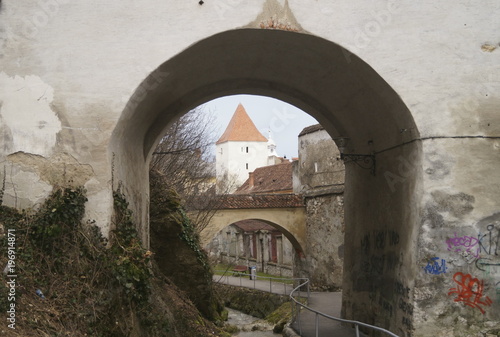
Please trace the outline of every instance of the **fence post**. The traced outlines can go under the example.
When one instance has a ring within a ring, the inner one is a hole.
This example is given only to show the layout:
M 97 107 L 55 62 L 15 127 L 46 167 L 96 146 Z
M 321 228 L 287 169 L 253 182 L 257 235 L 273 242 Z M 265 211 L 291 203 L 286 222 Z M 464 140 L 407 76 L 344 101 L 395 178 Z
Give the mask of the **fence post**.
M 316 313 L 315 318 L 315 327 L 316 337 L 319 337 L 319 317 L 318 313 Z
M 302 335 L 301 323 L 300 314 L 301 309 L 299 305 L 300 304 L 297 304 L 298 308 L 297 309 L 298 311 L 297 318 L 299 330 L 299 334 Z

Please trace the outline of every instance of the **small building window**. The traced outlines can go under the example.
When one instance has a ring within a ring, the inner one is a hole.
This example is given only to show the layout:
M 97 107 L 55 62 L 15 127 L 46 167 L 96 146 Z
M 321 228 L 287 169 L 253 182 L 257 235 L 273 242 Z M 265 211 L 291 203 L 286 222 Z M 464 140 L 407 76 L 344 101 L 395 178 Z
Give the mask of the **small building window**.
M 246 153 L 249 153 L 249 147 L 246 147 Z
M 247 162 L 246 164 L 246 168 L 248 171 L 249 166 Z

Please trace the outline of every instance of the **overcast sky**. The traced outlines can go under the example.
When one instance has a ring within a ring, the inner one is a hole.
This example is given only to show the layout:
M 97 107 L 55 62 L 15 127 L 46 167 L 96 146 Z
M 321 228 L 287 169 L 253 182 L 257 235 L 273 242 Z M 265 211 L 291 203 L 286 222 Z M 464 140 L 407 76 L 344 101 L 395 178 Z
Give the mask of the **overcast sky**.
M 268 139 L 269 129 L 277 146 L 276 150 L 279 156 L 285 156 L 288 158 L 298 157 L 298 142 L 297 137 L 304 127 L 319 123 L 313 117 L 292 105 L 279 100 L 263 96 L 247 95 L 236 95 L 219 98 L 203 104 L 203 109 L 208 112 L 210 111 L 214 112 L 219 130 L 217 135 L 217 139 L 221 136 L 227 126 L 239 103 L 242 104 L 259 131 Z

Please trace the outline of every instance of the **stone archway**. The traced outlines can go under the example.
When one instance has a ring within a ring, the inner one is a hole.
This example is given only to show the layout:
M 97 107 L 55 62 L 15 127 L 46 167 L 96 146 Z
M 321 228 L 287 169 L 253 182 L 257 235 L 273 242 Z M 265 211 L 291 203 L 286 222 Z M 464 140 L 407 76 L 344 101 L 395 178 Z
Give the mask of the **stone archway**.
M 271 208 L 267 209 L 231 209 L 218 211 L 212 218 L 209 225 L 201 232 L 201 241 L 203 246 L 208 244 L 213 238 L 217 232 L 230 225 L 237 222 L 249 219 L 262 221 L 274 227 L 284 234 L 292 244 L 296 251 L 303 253 L 306 245 L 305 238 L 305 213 L 303 208 L 294 208 L 276 209 Z
M 346 168 L 345 211 L 346 233 L 344 280 L 344 315 L 405 333 L 411 329 L 412 314 L 396 309 L 389 314 L 381 313 L 385 301 L 396 307 L 401 298 L 410 301 L 415 275 L 416 241 L 420 200 L 421 166 L 421 148 L 417 140 L 419 134 L 411 114 L 396 92 L 367 64 L 341 47 L 329 41 L 310 35 L 274 30 L 242 29 L 221 33 L 200 41 L 161 65 L 143 81 L 129 101 L 113 133 L 110 149 L 114 157 L 114 181 L 120 181 L 140 224 L 144 242 L 148 242 L 148 165 L 151 153 L 169 122 L 190 109 L 213 98 L 238 93 L 266 95 L 291 103 L 314 116 L 334 139 L 349 138 L 345 153 L 373 154 L 377 163 L 374 175 L 350 162 Z M 404 177 L 395 178 L 393 172 L 398 171 L 403 162 L 406 166 Z M 378 304 L 367 307 L 366 302 Z
M 289 212 L 288 217 L 281 214 L 273 214 L 273 210 L 261 212 L 254 210 L 236 210 L 220 211 L 215 214 L 216 219 L 212 219 L 207 228 L 211 228 L 209 232 L 201 232 L 201 243 L 214 262 L 234 265 L 257 266 L 257 270 L 273 275 L 280 276 L 297 277 L 294 268 L 304 257 L 302 247 L 297 238 L 300 234 L 292 229 L 304 229 L 299 223 L 304 222 L 304 214 L 301 210 Z M 284 221 L 284 223 L 279 224 L 273 221 Z M 295 221 L 291 226 L 287 221 Z

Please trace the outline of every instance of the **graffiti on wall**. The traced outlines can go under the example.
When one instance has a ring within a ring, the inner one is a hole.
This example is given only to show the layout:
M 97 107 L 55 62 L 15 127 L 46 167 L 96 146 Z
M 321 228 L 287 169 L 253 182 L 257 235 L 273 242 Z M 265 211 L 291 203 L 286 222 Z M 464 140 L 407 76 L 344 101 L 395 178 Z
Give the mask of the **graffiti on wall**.
M 398 233 L 392 230 L 384 230 L 382 231 L 374 231 L 363 236 L 360 242 L 362 252 L 370 256 L 362 262 L 362 270 L 366 273 L 372 275 L 394 270 L 400 262 L 400 256 L 392 251 L 388 251 L 386 248 L 395 246 L 399 244 L 400 238 Z
M 500 225 L 489 224 L 486 228 L 486 231 L 481 231 L 476 235 L 468 235 L 458 236 L 456 232 L 453 237 L 446 239 L 447 250 L 458 253 L 466 260 L 467 263 L 477 262 L 475 264 L 478 269 L 485 271 L 485 266 L 500 266 Z
M 373 231 L 372 235 L 368 234 L 364 235 L 360 242 L 362 251 L 368 253 L 372 246 L 377 250 L 384 250 L 388 246 L 395 246 L 399 244 L 400 240 L 400 235 L 395 231 L 391 230 L 383 231 Z
M 389 317 L 392 317 L 394 311 L 392 303 L 381 296 L 380 295 L 378 303 L 381 308 L 386 312 Z
M 391 273 L 395 271 L 401 263 L 401 254 L 393 249 L 402 243 L 399 233 L 393 230 L 374 230 L 363 235 L 360 240 L 360 251 L 364 253 L 365 257 L 360 266 L 361 271 L 366 275 L 370 275 L 377 276 L 386 273 Z M 387 284 L 378 284 L 375 282 L 366 282 L 367 278 L 363 277 L 360 282 L 354 282 L 353 287 L 358 291 L 369 291 L 373 293 L 371 297 L 372 301 L 378 305 L 379 312 L 383 312 L 385 317 L 394 317 L 394 319 L 401 320 L 402 328 L 407 331 L 404 334 L 409 335 L 413 329 L 413 318 L 414 308 L 411 294 L 411 290 L 403 281 L 397 280 L 394 283 L 394 297 L 384 297 L 385 294 L 378 292 L 382 286 Z M 376 276 L 375 280 L 384 280 Z
M 478 233 L 479 254 L 489 256 L 498 256 L 499 250 L 500 230 L 500 226 L 495 225 L 491 224 L 487 226 L 487 233 Z
M 458 254 L 470 266 L 468 270 L 474 267 L 479 271 L 482 276 L 473 276 L 467 271 L 456 271 L 453 275 L 452 280 L 455 286 L 449 288 L 448 296 L 453 296 L 453 301 L 478 310 L 483 314 L 493 303 L 493 299 L 500 303 L 500 283 L 497 278 L 500 274 L 500 230 L 499 217 L 495 218 L 490 217 L 478 223 L 478 227 L 483 228 L 475 234 L 456 233 L 445 240 L 447 251 Z M 433 275 L 440 275 L 449 272 L 450 267 L 446 263 L 445 259 L 436 256 L 429 259 L 423 269 L 426 274 Z
M 459 238 L 455 232 L 455 237 L 446 239 L 446 243 L 448 246 L 448 251 L 463 252 L 474 256 L 477 258 L 479 255 L 479 240 L 474 237 L 470 236 L 460 236 Z
M 498 262 L 493 262 L 492 259 L 486 258 L 478 258 L 475 264 L 477 269 L 478 269 L 484 272 L 488 275 L 492 273 L 492 268 L 500 268 L 500 263 Z
M 454 273 L 453 279 L 456 283 L 456 287 L 450 289 L 447 295 L 454 295 L 456 296 L 454 300 L 456 302 L 461 302 L 470 307 L 479 309 L 483 315 L 485 312 L 483 306 L 491 306 L 492 300 L 488 296 L 484 296 L 484 281 L 473 277 L 469 274 L 465 274 L 461 272 Z
M 446 265 L 446 261 L 443 259 L 438 258 L 440 257 L 434 257 L 430 259 L 425 267 L 423 267 L 425 273 L 430 274 L 437 275 L 446 273 L 447 268 Z
M 499 302 L 500 302 L 500 281 L 496 283 L 496 301 Z
M 410 302 L 410 295 L 411 289 L 407 286 L 401 282 L 397 281 L 394 286 L 395 292 L 399 297 L 398 308 L 402 316 L 402 323 L 410 332 L 413 328 L 413 316 L 414 306 Z
M 476 261 L 476 268 L 483 270 L 482 265 L 489 265 L 498 266 L 500 263 L 492 263 L 487 261 L 500 257 L 500 225 L 489 224 L 486 228 L 486 231 L 480 232 L 476 235 L 468 235 L 458 236 L 456 232 L 453 237 L 446 239 L 447 250 L 458 253 L 465 258 L 466 262 L 469 263 Z M 478 263 L 477 259 L 484 260 Z

